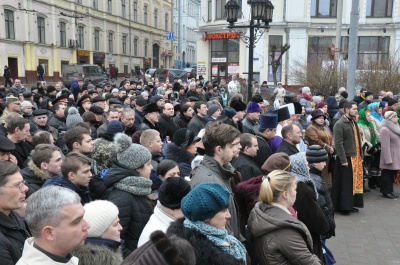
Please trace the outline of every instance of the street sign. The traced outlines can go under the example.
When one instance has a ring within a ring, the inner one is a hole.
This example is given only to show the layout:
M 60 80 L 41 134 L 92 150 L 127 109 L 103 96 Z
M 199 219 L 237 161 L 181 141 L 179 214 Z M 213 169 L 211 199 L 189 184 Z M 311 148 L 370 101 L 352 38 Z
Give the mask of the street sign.
M 166 39 L 169 40 L 174 40 L 174 33 L 172 32 L 167 32 L 166 35 Z

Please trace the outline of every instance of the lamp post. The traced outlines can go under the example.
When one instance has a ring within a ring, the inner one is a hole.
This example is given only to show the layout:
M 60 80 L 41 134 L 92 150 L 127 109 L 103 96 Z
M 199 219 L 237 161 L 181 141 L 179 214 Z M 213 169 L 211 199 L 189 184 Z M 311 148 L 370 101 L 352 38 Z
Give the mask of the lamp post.
M 258 42 L 264 33 L 266 31 L 270 28 L 269 23 L 272 22 L 273 12 L 274 7 L 270 1 L 266 0 L 249 0 L 246 2 L 250 5 L 251 9 L 250 15 L 251 15 L 250 21 L 248 25 L 235 25 L 238 19 L 239 11 L 241 7 L 237 4 L 236 0 L 229 0 L 225 6 L 225 11 L 226 19 L 229 24 L 228 28 L 232 31 L 236 31 L 239 35 L 242 40 L 246 43 L 246 47 L 249 48 L 248 69 L 248 101 L 250 101 L 252 94 L 253 66 L 253 60 L 255 44 Z M 245 36 L 242 31 L 238 31 L 234 29 L 241 29 L 244 28 L 248 28 L 250 32 L 249 36 Z

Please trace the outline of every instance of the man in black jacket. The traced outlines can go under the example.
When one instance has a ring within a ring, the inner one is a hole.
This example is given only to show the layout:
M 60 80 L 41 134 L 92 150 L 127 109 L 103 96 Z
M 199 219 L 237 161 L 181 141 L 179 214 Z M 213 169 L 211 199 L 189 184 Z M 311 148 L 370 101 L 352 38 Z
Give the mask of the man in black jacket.
M 24 206 L 25 202 L 26 193 L 28 189 L 20 173 L 17 165 L 9 161 L 0 161 L 0 166 L 1 170 L 0 177 L 0 237 L 0 256 L 1 264 L 15 264 L 20 259 L 25 240 L 31 236 L 25 224 L 15 211 Z
M 199 101 L 195 103 L 194 108 L 195 113 L 189 123 L 187 128 L 193 132 L 196 136 L 200 131 L 201 129 L 205 128 L 208 109 L 206 103 L 202 101 Z
M 158 125 L 161 136 L 163 139 L 167 136 L 168 136 L 172 137 L 179 128 L 179 126 L 175 123 L 173 119 L 174 117 L 174 106 L 170 103 L 166 103 L 162 108 L 162 115 L 161 115 L 157 124 Z
M 300 143 L 300 142 L 302 138 L 302 134 L 299 127 L 298 126 L 293 124 L 285 125 L 282 129 L 282 136 L 283 140 L 276 152 L 283 152 L 289 155 L 290 156 L 299 152 L 299 151 L 296 146 L 296 144 Z
M 231 163 L 234 168 L 241 173 L 242 179 L 244 181 L 248 180 L 254 177 L 259 176 L 263 174 L 260 167 L 258 166 L 254 160 L 254 158 L 259 150 L 257 139 L 255 136 L 249 133 L 243 133 L 240 137 L 241 150 L 238 157 L 233 159 Z

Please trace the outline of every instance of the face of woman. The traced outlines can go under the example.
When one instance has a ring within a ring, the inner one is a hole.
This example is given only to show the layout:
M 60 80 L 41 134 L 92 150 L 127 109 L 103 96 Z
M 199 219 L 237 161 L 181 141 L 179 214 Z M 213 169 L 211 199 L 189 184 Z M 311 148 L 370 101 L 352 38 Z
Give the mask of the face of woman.
M 288 208 L 293 206 L 296 200 L 297 190 L 297 183 L 294 179 L 290 189 L 286 192 L 286 199 L 288 206 Z
M 113 240 L 119 242 L 121 241 L 120 234 L 122 227 L 119 222 L 119 218 L 117 216 L 112 223 L 102 235 L 101 238 Z
M 328 106 L 326 105 L 322 107 L 323 112 L 326 113 L 327 113 L 328 109 Z
M 168 171 L 167 172 L 164 176 L 160 176 L 162 180 L 163 179 L 164 180 L 170 177 L 180 177 L 180 171 L 178 166 L 175 166 L 175 167 L 171 169 Z
M 398 119 L 396 115 L 395 117 L 394 117 L 391 119 L 390 120 L 392 123 L 397 124 L 398 124 Z
M 321 117 L 317 117 L 314 121 L 319 125 L 324 125 L 324 120 L 325 122 L 324 116 L 319 116 Z
M 225 226 L 228 219 L 232 217 L 231 216 L 228 208 L 225 208 L 219 212 L 213 217 L 207 221 L 206 222 L 210 225 L 219 229 L 225 229 Z
M 197 142 L 193 142 L 195 143 L 192 143 L 188 146 L 185 148 L 188 152 L 194 155 L 197 153 Z
M 368 122 L 372 120 L 371 115 L 371 113 L 370 112 L 366 112 L 365 115 L 366 119 Z
M 149 161 L 142 167 L 135 170 L 139 173 L 139 175 L 143 177 L 148 178 L 150 177 L 151 171 L 153 168 L 151 164 L 151 160 Z

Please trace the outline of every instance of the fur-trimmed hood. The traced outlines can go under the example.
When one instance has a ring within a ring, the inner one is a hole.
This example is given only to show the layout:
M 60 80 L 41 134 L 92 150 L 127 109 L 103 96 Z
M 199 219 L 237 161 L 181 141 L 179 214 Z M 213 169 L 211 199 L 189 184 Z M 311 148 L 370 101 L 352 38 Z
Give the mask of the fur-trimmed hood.
M 50 176 L 48 175 L 35 165 L 32 160 L 29 162 L 27 167 L 21 170 L 21 173 L 25 180 L 30 184 L 36 184 L 41 186 L 46 180 L 50 178 Z
M 108 247 L 103 245 L 98 245 L 89 243 L 80 247 L 74 251 L 73 255 L 79 258 L 79 264 L 88 265 L 108 265 L 121 264 L 123 260 L 122 252 L 121 252 L 120 248 L 112 249 Z

